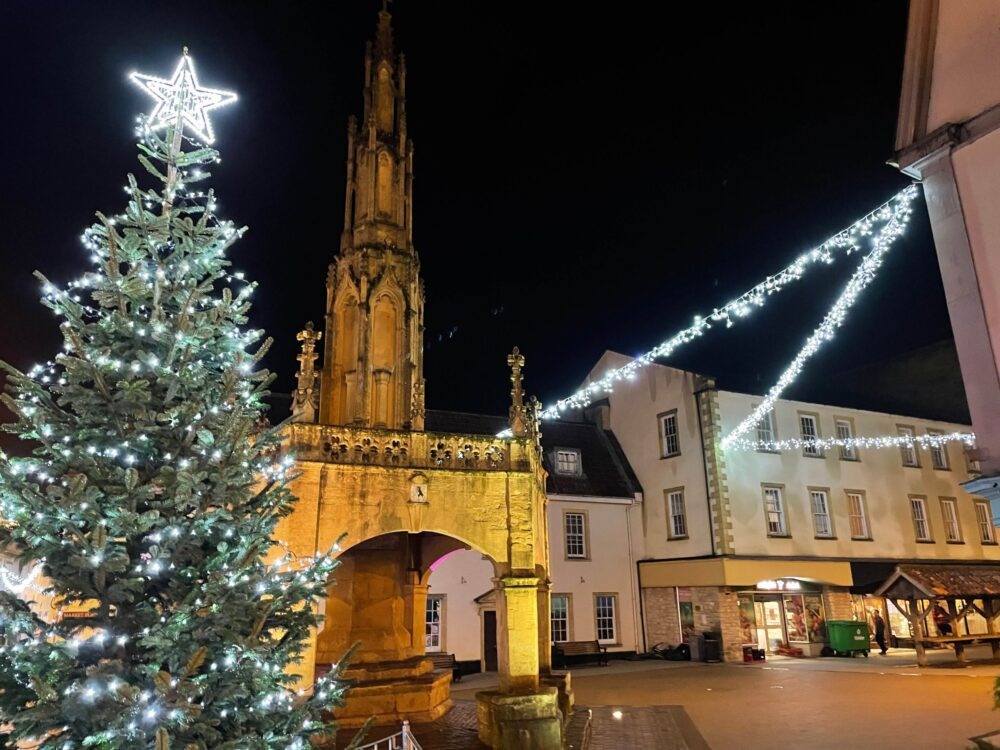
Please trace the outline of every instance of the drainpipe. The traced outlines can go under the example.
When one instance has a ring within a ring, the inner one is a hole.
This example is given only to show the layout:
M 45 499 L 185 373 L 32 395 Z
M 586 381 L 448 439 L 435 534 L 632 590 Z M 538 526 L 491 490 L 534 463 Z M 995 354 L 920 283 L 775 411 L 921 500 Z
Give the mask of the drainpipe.
M 644 626 L 644 619 L 642 610 L 641 589 L 638 582 L 638 561 L 636 561 L 636 568 L 637 574 L 630 586 L 633 599 L 633 604 L 631 608 L 633 620 L 633 627 L 637 652 L 638 654 L 641 641 L 642 652 L 646 652 L 646 640 Z M 633 503 L 626 507 L 626 523 L 628 556 L 630 564 L 634 559 L 634 551 L 632 543 L 631 524 L 631 515 L 638 497 L 634 497 Z M 640 622 L 636 623 L 636 611 L 638 607 Z M 635 632 L 638 623 L 639 629 Z

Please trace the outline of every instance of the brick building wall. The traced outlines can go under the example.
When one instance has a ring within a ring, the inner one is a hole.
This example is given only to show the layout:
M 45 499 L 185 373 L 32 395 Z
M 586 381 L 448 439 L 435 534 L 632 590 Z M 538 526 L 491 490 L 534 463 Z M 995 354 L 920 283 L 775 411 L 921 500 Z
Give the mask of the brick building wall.
M 850 592 L 844 589 L 834 589 L 830 587 L 824 587 L 822 597 L 825 614 L 827 620 L 851 620 L 854 616 L 854 611 Z
M 645 620 L 646 642 L 650 649 L 653 645 L 663 642 L 674 644 L 678 642 L 680 635 L 679 615 L 676 596 L 676 589 L 671 587 L 642 588 L 642 592 Z

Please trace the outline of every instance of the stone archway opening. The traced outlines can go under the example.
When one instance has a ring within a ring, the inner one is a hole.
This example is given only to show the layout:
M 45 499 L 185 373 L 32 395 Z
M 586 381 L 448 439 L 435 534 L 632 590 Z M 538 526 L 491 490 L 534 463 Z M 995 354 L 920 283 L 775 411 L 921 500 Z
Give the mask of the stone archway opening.
M 459 671 L 464 674 L 476 672 L 497 672 L 499 663 L 496 591 L 497 571 L 495 563 L 487 556 L 470 547 L 449 552 L 431 564 L 426 577 L 427 586 L 426 649 L 429 654 L 436 652 L 452 656 Z
M 430 721 L 444 714 L 450 707 L 451 669 L 436 669 L 427 655 L 428 643 L 440 650 L 443 632 L 428 632 L 428 584 L 435 563 L 457 552 L 471 549 L 471 545 L 449 535 L 432 531 L 395 531 L 371 537 L 346 548 L 339 556 L 341 563 L 326 602 L 326 624 L 317 637 L 316 670 L 320 674 L 354 647 L 345 676 L 357 682 L 349 694 L 348 704 L 334 713 L 341 727 L 359 726 L 372 717 L 377 724 L 395 723 L 405 718 L 414 721 Z M 476 553 L 495 570 L 495 562 L 482 552 Z

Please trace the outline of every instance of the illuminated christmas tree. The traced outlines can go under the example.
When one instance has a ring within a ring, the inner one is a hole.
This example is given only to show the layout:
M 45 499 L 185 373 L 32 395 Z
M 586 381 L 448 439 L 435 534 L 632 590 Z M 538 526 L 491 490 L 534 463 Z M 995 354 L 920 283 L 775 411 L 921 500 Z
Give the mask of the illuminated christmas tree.
M 26 568 L 39 567 L 56 602 L 84 616 L 48 622 L 10 591 L 0 592 L 0 737 L 7 743 L 33 741 L 43 748 L 306 748 L 317 733 L 330 731 L 321 714 L 338 703 L 346 687 L 336 669 L 314 685 L 301 685 L 288 669 L 300 659 L 335 562 L 329 553 L 299 560 L 275 548 L 272 533 L 295 501 L 285 486 L 291 461 L 279 453 L 279 431 L 261 426 L 270 375 L 257 367 L 268 345 L 261 331 L 245 328 L 253 285 L 231 270 L 226 251 L 245 231 L 216 216 L 214 194 L 199 187 L 218 158 L 207 111 L 235 100 L 234 94 L 200 87 L 186 50 L 171 80 L 133 74 L 133 80 L 158 101 L 150 117 L 139 119 L 139 161 L 160 185 L 147 190 L 129 175 L 127 208 L 121 214 L 99 218 L 82 236 L 94 268 L 63 289 L 45 280 L 43 303 L 60 317 L 64 349 L 53 361 L 24 374 L 6 364 L 10 392 L 3 398 L 17 420 L 7 428 L 35 446 L 29 458 L 0 457 L 0 545 L 18 551 Z

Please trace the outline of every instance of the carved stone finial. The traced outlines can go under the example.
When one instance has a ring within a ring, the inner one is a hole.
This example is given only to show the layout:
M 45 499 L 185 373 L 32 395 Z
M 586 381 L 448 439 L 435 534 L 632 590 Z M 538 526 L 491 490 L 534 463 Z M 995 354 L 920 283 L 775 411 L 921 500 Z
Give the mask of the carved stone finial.
M 541 418 L 542 406 L 539 400 L 535 396 L 531 396 L 526 407 L 527 435 L 533 439 L 540 449 L 542 435 L 541 430 Z
M 316 331 L 313 322 L 309 321 L 306 325 L 305 329 L 299 332 L 296 337 L 302 344 L 302 352 L 296 356 L 299 363 L 299 370 L 297 374 L 297 386 L 293 395 L 292 412 L 294 421 L 305 422 L 315 422 L 318 409 L 318 391 L 316 387 L 316 381 L 318 374 L 314 367 L 318 355 L 315 350 L 317 342 L 322 338 L 322 332 Z
M 517 437 L 525 437 L 528 429 L 526 412 L 523 397 L 523 380 L 522 369 L 525 363 L 525 358 L 515 346 L 507 359 L 507 363 L 511 370 L 510 378 L 512 385 L 511 395 L 512 403 L 509 412 L 509 422 L 512 433 Z
M 414 382 L 413 387 L 411 407 L 411 429 L 418 431 L 423 431 L 425 422 L 425 380 L 419 379 Z

